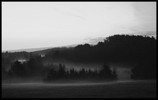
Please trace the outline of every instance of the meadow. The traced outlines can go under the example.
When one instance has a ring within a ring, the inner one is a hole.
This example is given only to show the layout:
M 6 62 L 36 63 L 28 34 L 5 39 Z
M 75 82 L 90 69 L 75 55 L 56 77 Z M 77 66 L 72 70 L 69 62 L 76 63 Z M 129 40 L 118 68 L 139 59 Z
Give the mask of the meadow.
M 156 81 L 136 80 L 138 81 L 123 81 L 103 82 L 94 82 L 96 83 L 89 82 L 85 82 L 57 83 L 18 83 L 12 84 L 14 83 L 8 84 L 2 84 L 2 98 L 156 98 Z

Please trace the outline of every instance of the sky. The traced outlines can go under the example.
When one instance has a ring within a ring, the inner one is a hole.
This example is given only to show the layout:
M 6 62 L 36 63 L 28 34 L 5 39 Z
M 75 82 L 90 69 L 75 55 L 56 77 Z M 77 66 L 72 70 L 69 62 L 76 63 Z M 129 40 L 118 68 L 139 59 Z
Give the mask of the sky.
M 93 43 L 98 41 L 108 36 L 116 34 L 139 34 L 143 35 L 156 36 L 156 2 L 2 2 L 2 51 L 9 50 L 26 49 L 31 48 L 52 47 L 65 46 L 70 45 L 88 43 Z

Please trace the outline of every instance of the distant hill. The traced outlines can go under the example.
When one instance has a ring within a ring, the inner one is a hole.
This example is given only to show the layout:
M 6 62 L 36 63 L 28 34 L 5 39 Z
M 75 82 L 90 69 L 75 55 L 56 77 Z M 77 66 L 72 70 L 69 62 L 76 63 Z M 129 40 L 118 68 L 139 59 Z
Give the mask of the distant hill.
M 31 52 L 43 50 L 51 48 L 52 47 L 44 47 L 42 48 L 34 48 L 24 49 L 12 50 L 6 50 L 2 52 L 4 52 L 8 51 L 9 52 L 23 52 L 21 51 Z
M 47 48 L 43 49 L 30 52 L 31 53 L 40 55 L 43 54 L 47 54 L 51 52 L 59 51 L 63 51 L 67 49 L 74 48 L 72 47 L 57 47 L 53 48 Z
M 26 52 L 39 53 L 44 53 L 53 49 L 57 49 L 61 48 L 59 49 L 64 48 L 74 47 L 78 44 L 74 45 L 70 45 L 58 47 L 48 47 L 34 48 L 23 49 L 11 50 L 6 50 L 2 51 L 2 53 L 7 52 L 24 52 L 22 51 Z
M 138 60 L 151 57 L 153 60 L 156 50 L 156 39 L 153 37 L 142 36 L 136 35 L 115 35 L 104 38 L 106 39 L 102 42 L 98 42 L 96 45 L 84 44 L 70 46 L 56 47 L 39 48 L 27 49 L 15 50 L 9 51 L 9 53 L 10 55 L 13 51 L 16 56 L 15 51 L 16 53 L 24 51 L 28 53 L 36 54 L 41 55 L 39 54 L 44 54 L 48 56 L 46 57 L 53 58 L 62 58 L 71 60 L 90 61 L 97 61 L 103 60 L 101 61 L 114 60 L 128 60 L 126 59 L 133 60 Z M 72 48 L 74 49 L 71 49 Z

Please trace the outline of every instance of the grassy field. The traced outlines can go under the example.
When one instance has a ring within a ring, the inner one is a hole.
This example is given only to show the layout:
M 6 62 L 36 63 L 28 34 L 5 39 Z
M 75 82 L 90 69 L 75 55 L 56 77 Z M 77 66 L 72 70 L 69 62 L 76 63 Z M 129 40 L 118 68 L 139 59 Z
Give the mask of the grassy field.
M 64 83 L 56 84 L 58 83 L 53 84 L 53 83 L 48 84 L 40 83 L 29 83 L 11 84 L 2 84 L 2 98 L 156 98 L 156 81 L 130 81 L 124 82 L 118 81 L 120 82 L 113 82 L 95 83 L 82 83 L 84 82 L 76 83 L 70 83 L 62 84 Z

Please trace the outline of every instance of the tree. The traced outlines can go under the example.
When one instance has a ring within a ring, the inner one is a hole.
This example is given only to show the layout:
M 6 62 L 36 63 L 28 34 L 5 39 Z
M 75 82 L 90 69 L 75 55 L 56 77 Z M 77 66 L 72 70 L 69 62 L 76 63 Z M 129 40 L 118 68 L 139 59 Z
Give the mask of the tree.
M 82 68 L 79 72 L 80 79 L 81 77 L 82 79 L 86 77 L 86 72 L 84 68 Z
M 28 73 L 30 73 L 30 76 L 35 75 L 40 75 L 44 74 L 44 70 L 43 72 L 44 69 L 43 64 L 41 60 L 41 57 L 39 56 L 32 56 L 27 63 Z
M 59 76 L 58 74 L 59 78 L 65 78 L 66 74 L 65 69 L 65 65 L 59 64 L 59 68 L 58 72 Z
M 100 72 L 100 77 L 103 78 L 107 79 L 111 79 L 113 75 L 112 72 L 112 71 L 108 65 L 104 64 L 103 67 L 103 68 Z
M 9 74 L 15 76 L 20 76 L 21 77 L 26 76 L 26 72 L 24 64 L 23 64 L 20 62 L 19 61 L 15 61 L 13 64 L 12 66 L 11 64 L 11 69 L 9 70 Z
M 137 66 L 132 69 L 132 73 L 131 78 L 134 79 L 150 79 L 148 80 L 152 79 L 156 79 L 156 63 L 152 62 L 154 63 L 145 62 L 141 62 L 137 65 L 139 66 Z
M 113 79 L 117 79 L 117 77 L 116 68 L 113 68 L 113 73 L 112 71 Z

